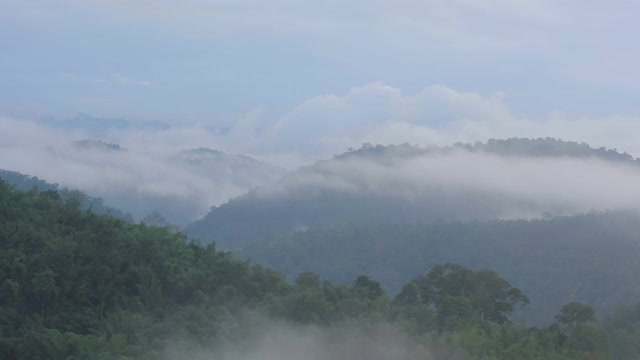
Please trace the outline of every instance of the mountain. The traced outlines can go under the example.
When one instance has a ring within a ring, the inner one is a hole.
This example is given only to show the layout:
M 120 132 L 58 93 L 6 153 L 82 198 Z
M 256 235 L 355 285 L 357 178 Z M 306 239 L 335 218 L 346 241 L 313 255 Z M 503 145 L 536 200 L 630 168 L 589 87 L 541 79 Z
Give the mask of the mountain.
M 299 232 L 286 239 L 253 244 L 234 254 L 274 268 L 291 278 L 302 272 L 313 272 L 333 282 L 347 283 L 358 274 L 367 274 L 377 279 L 392 293 L 397 293 L 404 283 L 439 263 L 454 262 L 473 269 L 490 269 L 505 275 L 506 279 L 526 293 L 532 302 L 522 313 L 530 322 L 538 324 L 550 323 L 558 307 L 573 301 L 589 303 L 601 314 L 606 314 L 630 298 L 640 298 L 640 212 L 606 212 L 533 220 L 508 220 L 484 222 L 353 226 L 329 229 L 318 229 Z
M 211 178 L 221 180 L 225 179 L 239 187 L 247 189 L 254 188 L 262 184 L 269 183 L 282 176 L 285 172 L 282 168 L 260 161 L 245 155 L 240 155 L 230 154 L 217 150 L 202 147 L 183 151 L 173 156 L 172 159 L 185 164 L 195 173 Z
M 117 144 L 109 143 L 103 141 L 86 139 L 74 142 L 74 146 L 79 149 L 84 150 L 120 151 L 126 151 L 128 150 Z
M 72 117 L 60 119 L 48 117 L 38 120 L 39 123 L 48 127 L 65 131 L 75 131 L 80 130 L 90 135 L 95 136 L 103 135 L 111 130 L 164 130 L 169 128 L 168 124 L 158 121 L 133 121 L 124 119 L 106 118 L 100 118 L 83 113 L 79 113 Z
M 72 197 L 81 195 L 81 207 L 86 210 L 91 209 L 94 213 L 102 215 L 107 214 L 119 219 L 129 222 L 133 222 L 133 216 L 118 209 L 104 204 L 103 198 L 89 196 L 84 194 L 80 195 L 78 192 L 70 190 L 66 188 L 60 188 L 59 183 L 52 184 L 36 177 L 23 174 L 17 172 L 0 169 L 0 178 L 12 186 L 16 190 L 29 191 L 35 188 L 39 192 L 53 191 L 58 192 L 62 199 L 69 199 Z
M 431 223 L 441 221 L 487 221 L 497 219 L 540 218 L 546 215 L 567 215 L 593 210 L 638 208 L 640 195 L 633 184 L 640 179 L 640 161 L 627 154 L 602 148 L 596 149 L 586 144 L 547 138 L 492 140 L 485 143 L 457 144 L 447 147 L 420 147 L 408 145 L 388 146 L 374 146 L 366 144 L 361 148 L 321 161 L 290 174 L 274 185 L 259 188 L 211 210 L 206 216 L 187 227 L 188 234 L 205 242 L 215 241 L 220 247 L 238 249 L 250 243 L 280 238 L 301 230 L 355 224 Z M 601 196 L 604 183 L 610 183 L 613 178 L 618 184 Z
M 32 174 L 65 187 L 76 189 L 101 198 L 111 205 L 129 213 L 138 221 L 156 211 L 173 224 L 182 226 L 203 216 L 214 205 L 218 205 L 233 197 L 241 195 L 253 188 L 270 183 L 278 179 L 286 172 L 282 169 L 246 156 L 233 154 L 206 148 L 185 149 L 147 146 L 133 144 L 126 147 L 116 143 L 103 141 L 100 137 L 71 141 L 62 141 L 39 147 L 35 145 L 27 148 L 18 157 L 0 156 L 0 166 L 15 171 Z
M 253 188 L 273 182 L 282 177 L 285 170 L 244 155 L 236 155 L 206 148 L 197 148 L 166 155 L 131 154 L 123 156 L 140 156 L 141 160 L 155 161 L 155 164 L 147 165 L 151 171 L 157 171 L 159 176 L 146 182 L 142 181 L 122 187 L 113 186 L 101 196 L 121 208 L 131 212 L 138 220 L 153 212 L 160 212 L 171 224 L 184 225 L 202 216 L 213 203 L 218 204 L 228 199 L 245 193 Z M 146 173 L 140 175 L 147 177 Z
M 292 284 L 276 271 L 233 258 L 229 253 L 191 242 L 183 234 L 171 232 L 169 228 L 126 223 L 110 216 L 83 211 L 73 199 L 63 200 L 54 192 L 16 192 L 0 179 L 0 353 L 5 360 L 66 359 L 299 359 L 301 353 L 309 360 L 339 359 L 402 360 L 443 359 L 531 360 L 546 359 L 612 359 L 612 352 L 617 360 L 637 359 L 633 329 L 640 323 L 633 307 L 624 308 L 608 317 L 605 328 L 596 320 L 593 308 L 589 304 L 571 303 L 560 306 L 554 326 L 538 328 L 521 323 L 513 324 L 511 317 L 514 310 L 529 303 L 527 295 L 493 271 L 483 270 L 476 271 L 451 263 L 437 265 L 406 284 L 400 296 L 390 299 L 380 283 L 368 276 L 360 275 L 349 285 L 335 285 L 312 273 L 301 273 Z

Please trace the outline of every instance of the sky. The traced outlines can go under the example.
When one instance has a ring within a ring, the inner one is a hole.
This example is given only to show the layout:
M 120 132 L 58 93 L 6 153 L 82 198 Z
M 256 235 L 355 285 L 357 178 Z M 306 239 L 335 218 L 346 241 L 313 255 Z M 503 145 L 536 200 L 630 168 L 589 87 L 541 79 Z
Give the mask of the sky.
M 251 154 L 285 166 L 325 157 L 363 142 L 435 144 L 514 136 L 551 136 L 605 146 L 640 155 L 632 132 L 640 130 L 640 43 L 633 39 L 640 29 L 636 19 L 640 6 L 636 1 L 535 0 L 393 0 L 306 1 L 284 0 L 152 0 L 0 0 L 0 116 L 23 122 L 49 116 L 63 119 L 82 112 L 98 118 L 165 121 L 173 125 L 175 134 L 201 133 L 194 138 L 183 139 L 179 146 L 207 146 L 233 152 Z

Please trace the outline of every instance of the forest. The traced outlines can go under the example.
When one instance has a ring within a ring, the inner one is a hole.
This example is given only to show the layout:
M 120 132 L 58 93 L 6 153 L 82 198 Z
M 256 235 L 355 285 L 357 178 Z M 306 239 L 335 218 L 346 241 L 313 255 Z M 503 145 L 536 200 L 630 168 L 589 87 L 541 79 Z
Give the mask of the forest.
M 381 282 L 390 293 L 396 294 L 405 282 L 425 271 L 431 265 L 446 262 L 454 262 L 476 270 L 489 269 L 497 271 L 512 283 L 528 293 L 533 303 L 517 313 L 517 317 L 536 324 L 545 324 L 551 322 L 558 307 L 567 302 L 580 301 L 593 305 L 600 314 L 608 313 L 629 299 L 640 298 L 640 286 L 637 277 L 640 272 L 638 233 L 640 233 L 640 214 L 630 211 L 594 212 L 570 216 L 561 216 L 530 220 L 499 220 L 484 222 L 443 222 L 432 224 L 411 223 L 367 225 L 351 225 L 320 229 L 308 229 L 280 239 L 252 244 L 233 252 L 238 256 L 269 266 L 282 272 L 290 279 L 304 271 L 315 272 L 334 282 L 344 283 L 361 273 L 368 274 Z
M 634 304 L 637 298 L 625 299 L 627 304 L 605 314 L 597 314 L 591 304 L 571 302 L 558 307 L 552 323 L 537 327 L 512 319 L 515 312 L 530 305 L 532 294 L 515 287 L 500 274 L 490 269 L 472 269 L 453 263 L 436 264 L 402 286 L 394 296 L 374 278 L 361 273 L 344 285 L 330 282 L 311 272 L 301 272 L 291 281 L 278 271 L 235 258 L 228 252 L 217 250 L 215 244 L 202 245 L 167 227 L 134 224 L 84 208 L 80 197 L 63 197 L 53 190 L 20 191 L 0 179 L 0 356 L 4 359 L 92 359 L 251 358 L 246 349 L 259 349 L 273 340 L 277 346 L 268 348 L 278 358 L 296 358 L 289 353 L 279 354 L 276 349 L 291 349 L 291 343 L 301 334 L 307 334 L 306 340 L 329 352 L 306 353 L 306 358 L 380 359 L 391 356 L 378 348 L 383 344 L 386 352 L 396 348 L 388 344 L 402 344 L 394 358 L 410 359 L 636 359 L 640 354 L 637 340 L 640 327 L 640 304 Z M 267 333 L 284 334 L 282 338 L 267 336 L 258 329 L 268 329 Z
M 211 208 L 208 214 L 185 227 L 185 233 L 204 242 L 214 241 L 225 249 L 238 249 L 254 243 L 277 240 L 307 229 L 345 227 L 350 225 L 375 226 L 389 224 L 490 221 L 498 219 L 522 219 L 541 218 L 546 215 L 561 216 L 587 213 L 594 209 L 601 210 L 637 209 L 633 200 L 637 195 L 622 181 L 620 189 L 607 187 L 608 197 L 595 196 L 605 189 L 605 184 L 615 178 L 626 179 L 640 171 L 640 161 L 628 154 L 605 148 L 593 148 L 587 144 L 548 138 L 511 138 L 472 143 L 457 143 L 451 146 L 379 145 L 364 144 L 360 147 L 298 169 L 274 184 L 263 186 Z M 252 226 L 244 226 L 248 217 Z M 619 199 L 606 203 L 609 197 Z

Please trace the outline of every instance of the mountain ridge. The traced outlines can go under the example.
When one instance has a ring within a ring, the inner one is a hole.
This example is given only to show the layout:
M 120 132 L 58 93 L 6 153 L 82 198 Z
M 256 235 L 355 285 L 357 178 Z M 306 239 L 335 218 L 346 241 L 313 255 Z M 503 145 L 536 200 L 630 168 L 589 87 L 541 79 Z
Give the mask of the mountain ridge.
M 299 229 L 354 224 L 413 222 L 492 220 L 498 218 L 536 218 L 548 213 L 562 215 L 587 211 L 599 204 L 596 198 L 584 202 L 578 190 L 591 195 L 598 186 L 596 179 L 582 187 L 572 187 L 562 177 L 571 177 L 571 181 L 583 182 L 588 173 L 604 174 L 602 167 L 612 168 L 619 176 L 627 176 L 633 168 L 632 176 L 637 177 L 640 161 L 627 154 L 604 148 L 593 148 L 584 143 L 570 142 L 550 138 L 542 139 L 513 139 L 491 140 L 484 143 L 466 144 L 458 143 L 448 147 L 420 147 L 407 144 L 386 146 L 365 144 L 363 146 L 301 168 L 270 187 L 261 187 L 212 209 L 205 217 L 190 224 L 186 229 L 188 234 L 205 242 L 215 241 L 221 246 L 232 249 L 242 247 L 248 243 L 257 242 L 289 235 Z M 621 195 L 606 206 L 619 207 L 630 206 Z M 550 194 L 544 192 L 554 186 L 563 187 Z M 560 172 L 570 174 L 558 176 Z

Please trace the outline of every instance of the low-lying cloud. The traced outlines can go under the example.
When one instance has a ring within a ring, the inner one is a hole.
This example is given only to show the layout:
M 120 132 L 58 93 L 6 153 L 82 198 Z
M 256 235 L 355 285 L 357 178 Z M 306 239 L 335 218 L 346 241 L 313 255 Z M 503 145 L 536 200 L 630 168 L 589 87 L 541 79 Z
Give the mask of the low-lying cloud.
M 632 162 L 614 162 L 593 157 L 580 158 L 567 156 L 553 157 L 509 156 L 458 149 L 453 151 L 408 156 L 402 155 L 351 156 L 318 163 L 314 166 L 290 176 L 276 186 L 265 188 L 258 192 L 261 196 L 296 196 L 325 191 L 366 196 L 381 196 L 413 203 L 428 203 L 436 198 L 445 200 L 447 204 L 459 204 L 461 214 L 467 206 L 481 206 L 503 218 L 541 217 L 544 213 L 566 214 L 599 210 L 640 210 L 640 165 Z M 480 203 L 471 204 L 479 199 Z
M 388 324 L 343 324 L 329 328 L 288 323 L 283 321 L 263 320 L 252 324 L 252 328 L 241 334 L 236 334 L 211 341 L 215 344 L 210 351 L 205 347 L 199 347 L 187 342 L 179 342 L 170 346 L 165 355 L 167 359 L 182 359 L 186 358 L 198 360 L 220 359 L 225 360 L 292 360 L 296 359 L 317 360 L 406 360 L 433 359 L 432 354 L 393 326 Z M 229 330 L 221 328 L 221 333 Z
M 375 144 L 396 144 L 408 142 L 413 144 L 446 146 L 456 142 L 467 142 L 484 141 L 494 138 L 526 137 L 530 138 L 549 137 L 588 143 L 592 146 L 614 148 L 640 155 L 640 148 L 635 136 L 640 130 L 640 118 L 636 116 L 619 116 L 583 118 L 570 118 L 556 112 L 540 119 L 530 119 L 513 114 L 505 101 L 506 95 L 500 92 L 486 96 L 471 92 L 459 92 L 445 86 L 430 86 L 414 94 L 404 94 L 400 89 L 381 83 L 371 83 L 359 87 L 355 87 L 343 95 L 324 95 L 307 100 L 281 118 L 275 128 L 278 136 L 285 138 L 284 144 L 307 154 L 321 153 L 327 155 L 341 149 L 367 142 Z M 317 140 L 309 144 L 308 136 L 312 136 Z
M 40 177 L 49 182 L 74 189 L 79 189 L 91 195 L 104 198 L 107 204 L 131 213 L 139 219 L 156 210 L 175 223 L 184 224 L 201 216 L 212 206 L 218 205 L 255 187 L 266 184 L 280 177 L 282 169 L 244 157 L 204 150 L 191 151 L 195 147 L 207 145 L 205 132 L 200 131 L 197 137 L 198 128 L 147 132 L 136 130 L 130 132 L 112 133 L 109 137 L 119 139 L 122 147 L 110 148 L 102 142 L 90 142 L 81 146 L 76 142 L 88 135 L 82 131 L 59 131 L 32 122 L 4 118 L 0 120 L 0 168 Z M 177 141 L 181 136 L 185 140 Z
M 486 141 L 491 138 L 527 137 L 550 137 L 587 143 L 594 147 L 616 148 L 634 155 L 640 154 L 636 133 L 640 133 L 640 118 L 631 116 L 613 116 L 602 118 L 568 118 L 555 112 L 542 119 L 529 119 L 512 114 L 505 101 L 506 95 L 499 92 L 486 96 L 476 93 L 460 92 L 444 86 L 431 86 L 413 94 L 405 94 L 400 89 L 381 83 L 372 83 L 350 89 L 343 95 L 329 94 L 308 99 L 279 117 L 257 109 L 239 117 L 196 122 L 178 121 L 150 126 L 128 126 L 124 121 L 111 128 L 101 125 L 99 133 L 88 131 L 81 121 L 71 122 L 73 126 L 57 127 L 48 122 L 0 117 L 0 168 L 22 172 L 105 198 L 109 204 L 140 216 L 163 207 L 182 215 L 177 222 L 185 223 L 202 215 L 212 206 L 218 205 L 255 187 L 271 183 L 282 174 L 280 170 L 239 157 L 217 157 L 211 154 L 199 154 L 207 160 L 185 159 L 184 150 L 205 147 L 237 154 L 246 154 L 292 170 L 365 143 L 384 144 L 450 145 L 456 142 Z M 311 174 L 332 185 L 345 187 L 364 186 L 370 190 L 411 192 L 435 186 L 502 195 L 526 201 L 569 204 L 576 209 L 635 207 L 640 195 L 633 185 L 638 183 L 638 171 L 633 167 L 583 159 L 512 159 L 487 155 L 458 153 L 445 156 L 391 160 L 383 165 L 375 162 L 332 163 L 326 174 Z M 88 138 L 121 145 L 127 151 L 106 151 L 90 148 L 79 149 L 73 142 Z M 109 120 L 92 119 L 92 124 L 108 124 Z

